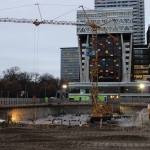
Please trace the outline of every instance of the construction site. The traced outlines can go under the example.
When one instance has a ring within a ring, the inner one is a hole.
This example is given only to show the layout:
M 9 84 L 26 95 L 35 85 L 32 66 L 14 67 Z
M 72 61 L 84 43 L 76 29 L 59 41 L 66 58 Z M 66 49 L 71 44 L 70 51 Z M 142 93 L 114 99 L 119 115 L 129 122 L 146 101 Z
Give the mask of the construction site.
M 24 104 L 13 107 L 9 105 L 5 105 L 5 108 L 1 106 L 1 114 L 8 115 L 13 115 L 11 119 L 8 117 L 8 122 L 1 119 L 0 130 L 0 148 L 5 150 L 12 149 L 20 150 L 21 149 L 30 150 L 35 149 L 44 150 L 53 149 L 51 150 L 69 149 L 78 149 L 82 150 L 87 149 L 99 149 L 106 150 L 113 149 L 111 150 L 126 149 L 142 149 L 148 150 L 150 147 L 150 135 L 149 137 L 150 129 L 150 124 L 149 117 L 148 108 L 143 108 L 146 106 L 138 106 L 132 107 L 130 102 L 131 109 L 135 108 L 133 109 L 136 111 L 129 111 L 130 109 L 126 107 L 126 112 L 131 112 L 128 114 L 124 113 L 120 114 L 113 114 L 111 120 L 106 120 L 101 123 L 98 119 L 91 123 L 90 124 L 88 119 L 91 114 L 91 104 L 86 105 L 80 104 L 78 106 L 74 106 L 78 104 L 72 104 L 72 107 L 70 103 L 60 106 L 64 104 L 53 104 L 53 106 L 48 106 L 50 111 L 46 110 L 48 104 L 45 104 L 45 108 L 40 108 L 37 103 L 34 107 L 29 105 L 26 108 Z M 51 112 L 51 115 L 46 115 Z M 65 107 L 68 106 L 68 108 Z
M 0 110 L 0 149 L 5 150 L 13 149 L 18 150 L 22 149 L 23 150 L 63 150 L 85 150 L 89 149 L 98 150 L 98 149 L 105 150 L 134 150 L 132 149 L 141 150 L 150 150 L 150 104 L 149 95 L 150 85 L 149 81 L 150 75 L 147 73 L 149 62 L 142 60 L 145 63 L 139 64 L 135 63 L 137 59 L 133 59 L 134 53 L 137 50 L 142 59 L 148 58 L 143 56 L 148 54 L 143 52 L 149 50 L 149 46 L 138 46 L 143 48 L 142 54 L 137 46 L 134 50 L 134 42 L 139 42 L 134 39 L 135 35 L 133 28 L 134 24 L 133 17 L 134 8 L 122 9 L 118 10 L 117 16 L 114 8 L 109 10 L 105 9 L 101 12 L 100 10 L 85 10 L 84 6 L 79 6 L 79 10 L 77 13 L 77 22 L 47 20 L 43 20 L 40 8 L 40 4 L 36 3 L 41 20 L 5 18 L 0 18 L 0 22 L 5 23 L 21 23 L 32 24 L 37 27 L 41 25 L 49 24 L 56 25 L 72 25 L 77 27 L 79 64 L 79 82 L 71 82 L 67 81 L 67 85 L 65 85 L 65 90 L 67 87 L 68 92 L 61 90 L 56 93 L 56 97 L 52 97 L 38 98 L 35 92 L 32 99 L 25 96 L 25 98 L 19 98 L 17 92 L 17 98 L 2 98 L 3 91 L 1 91 Z M 117 20 L 118 15 L 125 15 L 126 21 L 121 23 L 120 18 Z M 106 19 L 102 18 L 102 21 L 95 21 L 92 17 L 106 17 Z M 150 29 L 147 30 L 148 37 L 150 38 Z M 125 27 L 121 24 L 127 24 L 128 22 L 129 26 L 124 25 Z M 107 16 L 112 14 L 115 16 Z M 118 27 L 122 25 L 122 29 Z M 137 53 L 134 54 L 137 58 Z M 25 88 L 25 94 L 27 93 Z M 65 70 L 65 72 L 70 73 Z

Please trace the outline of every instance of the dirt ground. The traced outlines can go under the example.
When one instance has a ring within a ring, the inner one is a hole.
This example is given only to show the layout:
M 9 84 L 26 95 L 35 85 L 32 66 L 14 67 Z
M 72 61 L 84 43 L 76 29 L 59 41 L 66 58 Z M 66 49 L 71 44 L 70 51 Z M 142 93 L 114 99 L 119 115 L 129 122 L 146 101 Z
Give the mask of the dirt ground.
M 150 150 L 150 130 L 146 129 L 141 130 L 136 128 L 131 128 L 127 130 L 114 127 L 110 129 L 107 128 L 99 129 L 99 126 L 94 125 L 94 126 L 87 127 L 71 126 L 73 127 L 63 126 L 43 127 L 39 126 L 33 127 L 34 126 L 26 127 L 10 127 L 0 128 L 0 150 L 92 150 L 123 150 L 121 149 L 128 150 Z

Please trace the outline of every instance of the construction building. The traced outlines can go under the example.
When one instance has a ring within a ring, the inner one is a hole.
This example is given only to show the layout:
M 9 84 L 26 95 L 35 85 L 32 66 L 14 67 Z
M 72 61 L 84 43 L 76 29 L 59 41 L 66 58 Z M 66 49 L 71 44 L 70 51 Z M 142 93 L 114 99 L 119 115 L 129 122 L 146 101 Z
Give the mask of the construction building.
M 125 8 L 132 7 L 133 9 L 133 31 L 134 29 L 133 40 L 134 44 L 144 44 L 145 42 L 145 15 L 144 0 L 95 0 L 95 9 L 101 9 L 105 8 L 108 9 L 115 8 L 117 10 L 121 8 Z

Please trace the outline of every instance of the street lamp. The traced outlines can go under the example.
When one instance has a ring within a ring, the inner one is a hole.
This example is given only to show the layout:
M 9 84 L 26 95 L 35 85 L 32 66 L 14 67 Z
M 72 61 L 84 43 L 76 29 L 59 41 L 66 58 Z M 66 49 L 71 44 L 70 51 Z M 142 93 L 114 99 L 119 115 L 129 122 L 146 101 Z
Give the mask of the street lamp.
M 65 89 L 67 88 L 67 85 L 62 85 L 62 88 Z
M 67 85 L 63 84 L 65 85 L 62 85 L 61 94 L 61 103 L 62 101 L 63 89 L 64 89 L 66 95 L 66 91 Z M 63 96 L 63 98 L 64 98 L 64 97 Z
M 140 84 L 140 88 L 142 93 L 142 99 L 143 97 L 143 88 L 146 86 L 144 84 Z

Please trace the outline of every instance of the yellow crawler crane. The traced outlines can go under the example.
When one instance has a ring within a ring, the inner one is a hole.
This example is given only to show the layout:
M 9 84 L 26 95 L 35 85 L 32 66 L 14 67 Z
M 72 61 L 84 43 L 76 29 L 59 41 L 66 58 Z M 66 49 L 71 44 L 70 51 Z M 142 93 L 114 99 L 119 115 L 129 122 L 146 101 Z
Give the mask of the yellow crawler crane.
M 95 23 L 91 22 L 83 7 L 84 6 L 79 6 L 82 7 L 82 8 L 87 19 L 87 23 L 86 24 L 90 26 L 92 29 L 92 52 L 93 50 L 95 55 L 92 56 L 92 68 L 91 79 L 92 85 L 91 89 L 92 103 L 92 117 L 89 117 L 87 121 L 90 122 L 91 122 L 91 118 L 93 121 L 93 118 L 102 118 L 106 117 L 106 114 L 112 114 L 112 106 L 111 104 L 107 104 L 107 105 L 103 102 L 99 102 L 98 93 L 99 93 L 98 86 L 98 51 L 97 44 L 98 46 L 97 37 L 97 30 L 99 29 L 109 35 L 109 36 L 117 41 L 118 41 L 118 39 L 114 37 L 114 36 L 110 34 L 104 29 L 101 26 L 105 24 L 109 23 L 116 20 L 113 19 L 108 21 L 100 26 L 96 25 Z

